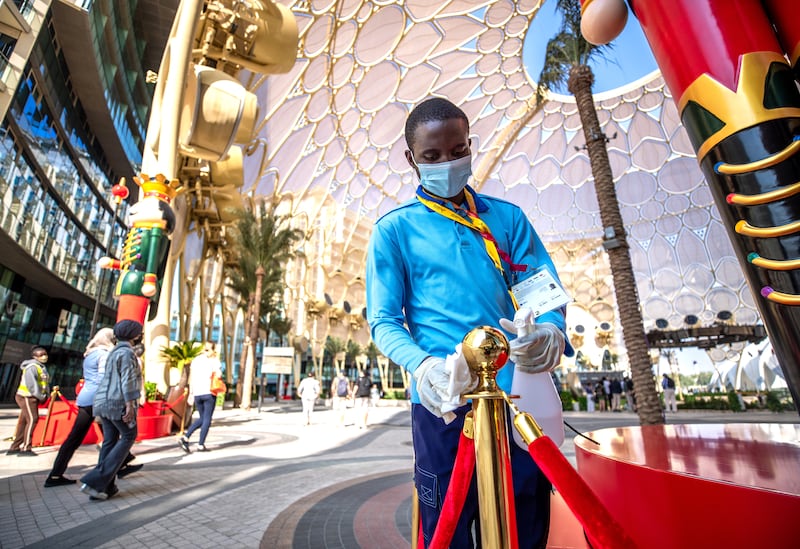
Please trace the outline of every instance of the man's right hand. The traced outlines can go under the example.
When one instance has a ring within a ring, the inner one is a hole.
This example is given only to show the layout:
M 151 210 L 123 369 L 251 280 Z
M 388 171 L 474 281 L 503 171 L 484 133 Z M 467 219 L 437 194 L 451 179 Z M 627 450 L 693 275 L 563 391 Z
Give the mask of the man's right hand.
M 456 352 L 450 355 L 445 359 L 437 357 L 427 357 L 414 372 L 417 390 L 422 405 L 437 417 L 442 417 L 447 424 L 456 417 L 451 411 L 466 403 L 466 399 L 461 396 L 474 388 L 476 380 L 475 376 L 470 372 L 464 358 L 459 344 L 456 348 Z
M 127 424 L 129 424 L 135 420 L 137 413 L 137 405 L 135 400 L 133 401 L 127 401 L 125 404 L 125 412 L 122 417 L 122 421 Z

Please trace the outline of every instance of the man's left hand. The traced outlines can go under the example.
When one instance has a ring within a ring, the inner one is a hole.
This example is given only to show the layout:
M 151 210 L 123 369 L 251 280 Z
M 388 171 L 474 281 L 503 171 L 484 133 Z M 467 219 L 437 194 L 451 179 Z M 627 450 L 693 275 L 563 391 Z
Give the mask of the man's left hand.
M 566 343 L 565 335 L 555 324 L 544 322 L 536 324 L 531 314 L 524 309 L 520 309 L 515 317 L 514 321 L 503 318 L 499 320 L 501 327 L 509 332 L 518 334 L 518 337 L 510 341 L 510 358 L 520 370 L 529 373 L 537 373 L 553 370 L 559 363 L 565 349 Z

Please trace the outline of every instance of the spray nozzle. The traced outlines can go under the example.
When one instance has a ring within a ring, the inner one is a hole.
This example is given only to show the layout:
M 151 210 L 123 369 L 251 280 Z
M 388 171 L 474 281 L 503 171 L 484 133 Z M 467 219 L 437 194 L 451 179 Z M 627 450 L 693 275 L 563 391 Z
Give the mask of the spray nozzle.
M 528 307 L 522 307 L 515 314 L 513 322 L 515 328 L 517 332 L 517 337 L 521 337 L 530 333 L 535 323 L 535 318 L 532 310 Z

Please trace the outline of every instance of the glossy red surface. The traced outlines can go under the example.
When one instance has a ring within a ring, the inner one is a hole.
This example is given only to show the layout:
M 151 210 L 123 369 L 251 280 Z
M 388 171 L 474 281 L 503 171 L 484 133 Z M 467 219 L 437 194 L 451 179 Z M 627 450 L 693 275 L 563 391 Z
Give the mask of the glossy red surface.
M 785 51 L 790 57 L 790 61 L 793 63 L 797 62 L 800 55 L 800 16 L 800 3 L 795 0 L 763 0 L 763 3 L 769 14 L 771 19 L 775 24 L 779 39 Z
M 764 51 L 783 53 L 767 15 L 760 0 L 636 0 L 633 4 L 637 16 L 657 62 L 674 97 L 679 99 L 688 86 L 703 73 L 708 75 L 735 91 L 740 56 L 745 53 Z
M 49 423 L 47 420 L 47 406 L 40 407 L 40 419 L 34 431 L 33 440 L 33 446 L 57 446 L 63 443 L 72 428 L 77 412 L 65 402 L 59 400 L 54 403 Z M 137 419 L 138 431 L 137 440 L 157 438 L 171 435 L 172 415 L 164 413 L 164 402 L 146 402 L 139 410 Z M 102 434 L 102 428 L 97 424 L 93 424 L 82 443 L 89 444 L 101 443 L 103 439 Z M 45 433 L 43 440 L 42 433 Z
M 800 512 L 800 424 L 711 424 L 706 425 L 671 425 L 613 428 L 587 433 L 599 445 L 576 436 L 576 456 L 579 472 L 603 503 L 642 548 L 707 547 L 798 547 L 796 525 Z
M 71 402 L 72 406 L 61 400 L 53 402 L 53 407 L 50 414 L 50 422 L 47 421 L 48 406 L 43 406 L 39 408 L 40 419 L 35 428 L 32 441 L 34 446 L 53 446 L 62 444 L 71 430 L 77 415 L 77 410 L 73 408 L 75 402 Z M 87 444 L 92 444 L 102 440 L 102 432 L 100 428 L 92 425 L 82 443 Z M 45 425 L 47 428 L 45 433 Z

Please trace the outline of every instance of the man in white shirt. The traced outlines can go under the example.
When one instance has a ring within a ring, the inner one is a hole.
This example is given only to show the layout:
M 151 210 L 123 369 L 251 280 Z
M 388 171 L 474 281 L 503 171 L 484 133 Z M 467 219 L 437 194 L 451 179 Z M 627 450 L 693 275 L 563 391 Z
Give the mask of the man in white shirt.
M 313 371 L 309 371 L 306 378 L 301 381 L 298 387 L 298 393 L 301 397 L 303 418 L 305 426 L 311 425 L 311 421 L 316 400 L 320 393 L 320 385 L 318 380 L 316 380 L 315 375 Z

